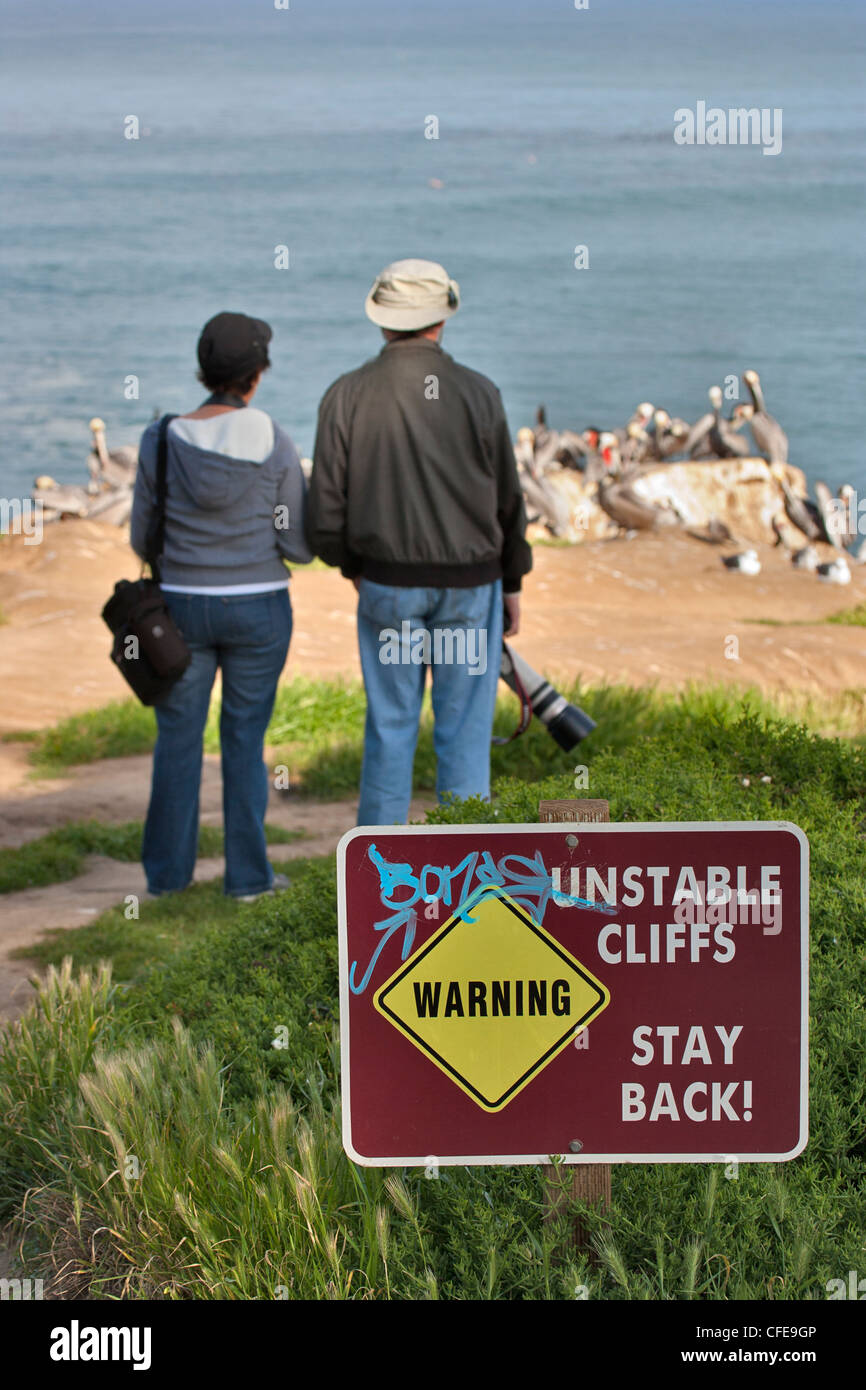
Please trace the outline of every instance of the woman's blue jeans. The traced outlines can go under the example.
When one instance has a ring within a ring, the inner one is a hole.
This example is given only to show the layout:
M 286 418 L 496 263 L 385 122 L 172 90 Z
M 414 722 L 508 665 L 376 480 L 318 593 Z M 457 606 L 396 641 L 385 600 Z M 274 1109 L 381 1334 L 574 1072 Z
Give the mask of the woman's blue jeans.
M 165 599 L 192 652 L 192 662 L 182 677 L 155 707 L 158 735 L 154 753 L 151 798 L 144 831 L 142 858 L 150 892 L 157 894 L 184 889 L 192 880 L 197 853 L 203 737 L 216 670 L 222 672 L 222 701 L 220 721 L 225 841 L 225 893 L 235 896 L 264 892 L 272 886 L 273 872 L 267 860 L 264 826 L 269 787 L 263 756 L 264 737 L 273 709 L 278 679 L 286 661 L 293 624 L 288 588 L 257 595 L 213 596 L 167 593 Z
M 449 589 L 385 586 L 362 578 L 359 591 L 358 634 L 367 705 L 358 825 L 381 825 L 406 821 L 411 800 L 413 763 L 428 664 L 431 669 L 438 795 L 490 797 L 490 747 L 500 666 L 503 625 L 502 581 L 473 588 Z

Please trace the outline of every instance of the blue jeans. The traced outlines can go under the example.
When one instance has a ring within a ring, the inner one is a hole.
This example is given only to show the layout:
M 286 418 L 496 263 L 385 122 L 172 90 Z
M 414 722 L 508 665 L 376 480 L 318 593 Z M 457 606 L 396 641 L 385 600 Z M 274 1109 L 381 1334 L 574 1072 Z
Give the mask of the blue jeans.
M 406 821 L 411 800 L 413 763 L 427 668 L 431 665 L 435 752 L 437 757 L 437 791 L 441 800 L 445 795 L 490 797 L 490 744 L 499 672 L 503 624 L 501 581 L 475 588 L 459 589 L 402 588 L 361 580 L 358 613 L 359 646 L 367 699 L 364 751 L 358 825 L 380 825 Z
M 222 671 L 222 702 L 220 723 L 226 863 L 225 892 L 235 897 L 269 890 L 274 876 L 267 859 L 264 826 L 269 786 L 263 755 L 264 736 L 273 709 L 278 679 L 285 663 L 293 625 L 288 588 L 262 594 L 225 597 L 166 593 L 166 601 L 192 652 L 192 661 L 184 674 L 155 708 L 159 732 L 154 753 L 151 796 L 144 833 L 142 859 L 151 893 L 179 891 L 192 881 L 197 852 L 203 736 L 217 666 Z

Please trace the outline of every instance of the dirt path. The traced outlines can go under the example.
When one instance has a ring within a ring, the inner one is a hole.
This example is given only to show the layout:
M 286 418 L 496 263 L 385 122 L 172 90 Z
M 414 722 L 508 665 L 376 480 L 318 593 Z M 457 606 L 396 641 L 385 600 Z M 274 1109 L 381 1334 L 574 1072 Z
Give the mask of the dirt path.
M 151 761 L 149 756 L 110 760 L 71 770 L 70 776 L 46 782 L 15 781 L 15 773 L 27 766 L 19 760 L 20 745 L 0 745 L 0 767 L 7 790 L 0 803 L 0 847 L 17 846 L 68 823 L 92 818 L 111 824 L 144 819 L 149 791 Z M 33 995 L 29 980 L 35 965 L 28 959 L 10 959 L 9 953 L 38 940 L 47 929 L 82 926 L 130 894 L 143 895 L 147 888 L 141 866 L 96 855 L 87 858 L 85 871 L 74 880 L 4 895 L 0 899 L 0 1019 L 18 1016 Z M 272 793 L 267 820 L 285 829 L 303 831 L 305 838 L 289 844 L 270 846 L 270 856 L 276 863 L 333 852 L 341 835 L 355 824 L 356 798 L 327 802 Z M 201 796 L 203 824 L 220 826 L 222 790 L 218 756 L 205 757 Z M 223 859 L 199 859 L 195 876 L 197 882 L 219 877 L 225 872 Z M 413 802 L 412 815 L 420 818 L 432 798 Z
M 866 600 L 866 566 L 852 565 L 852 583 L 844 588 L 822 583 L 814 574 L 794 570 L 780 548 L 758 547 L 764 571 L 756 578 L 729 572 L 720 564 L 720 550 L 681 534 L 643 534 L 631 540 L 597 541 L 569 547 L 535 547 L 533 572 L 525 584 L 524 621 L 517 647 L 533 665 L 552 674 L 677 688 L 694 679 L 753 684 L 769 690 L 809 689 L 830 692 L 863 687 L 866 668 L 866 628 L 824 626 L 826 616 Z M 0 732 L 37 728 L 70 714 L 130 695 L 108 658 L 108 633 L 98 615 L 116 579 L 138 572 L 122 531 L 97 522 L 68 522 L 46 528 L 42 545 L 27 547 L 18 536 L 0 542 L 0 658 Z M 359 675 L 355 630 L 356 593 L 335 570 L 297 571 L 290 582 L 295 622 L 286 676 Z M 798 625 L 790 628 L 759 625 L 759 620 Z

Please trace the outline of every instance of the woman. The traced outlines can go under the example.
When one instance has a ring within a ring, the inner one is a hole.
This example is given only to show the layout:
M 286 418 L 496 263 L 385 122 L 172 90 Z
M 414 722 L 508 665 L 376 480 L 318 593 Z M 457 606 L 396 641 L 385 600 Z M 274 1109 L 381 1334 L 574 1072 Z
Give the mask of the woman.
M 264 820 L 268 797 L 268 774 L 263 762 L 264 737 L 290 642 L 292 619 L 285 559 L 306 563 L 313 558 L 304 538 L 305 482 L 295 445 L 265 412 L 249 406 L 263 371 L 270 366 L 267 347 L 272 335 L 268 324 L 239 313 L 220 313 L 205 325 L 198 344 L 199 378 L 212 394 L 198 409 L 172 420 L 168 428 L 166 520 L 161 576 L 166 601 L 193 655 L 186 673 L 156 705 L 158 732 L 142 856 L 151 895 L 183 890 L 192 880 L 197 850 L 203 736 L 216 669 L 222 670 L 221 741 L 227 894 L 246 902 L 289 883 L 282 875 L 275 879 L 266 855 Z M 131 547 L 142 557 L 154 504 L 158 424 L 154 423 L 142 437 L 131 522 Z

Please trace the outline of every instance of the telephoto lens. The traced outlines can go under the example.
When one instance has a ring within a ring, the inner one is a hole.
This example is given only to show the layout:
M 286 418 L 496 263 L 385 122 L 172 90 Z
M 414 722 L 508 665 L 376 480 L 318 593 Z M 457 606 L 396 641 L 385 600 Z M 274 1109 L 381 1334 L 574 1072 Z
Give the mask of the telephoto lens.
M 546 726 L 549 733 L 563 750 L 570 751 L 598 726 L 583 710 L 566 700 L 544 677 L 540 675 L 521 657 L 503 642 L 500 676 L 519 697 L 523 686 L 534 713 Z

